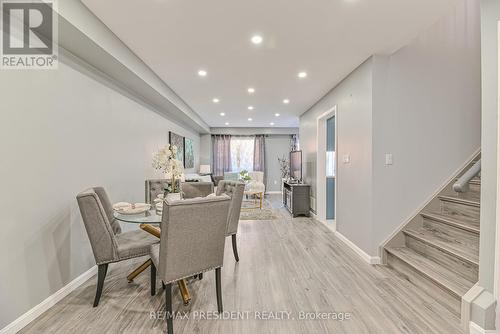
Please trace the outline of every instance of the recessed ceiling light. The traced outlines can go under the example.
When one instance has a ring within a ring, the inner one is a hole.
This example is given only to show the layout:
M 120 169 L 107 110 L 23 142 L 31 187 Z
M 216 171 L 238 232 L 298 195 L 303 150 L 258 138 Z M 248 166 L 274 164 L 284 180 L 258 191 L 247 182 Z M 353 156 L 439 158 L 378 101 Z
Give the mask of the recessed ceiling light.
M 199 76 L 204 77 L 207 75 L 207 71 L 203 70 L 199 70 L 198 73 Z
M 213 101 L 214 103 L 218 103 L 221 101 L 217 98 L 213 98 L 212 102 Z
M 275 116 L 278 117 L 281 115 L 279 113 L 275 113 Z
M 307 77 L 307 73 L 305 72 L 299 72 L 298 75 L 299 78 L 303 78 Z
M 247 91 L 249 92 L 247 93 L 253 94 L 255 91 L 255 89 L 251 87 L 250 88 L 249 87 Z
M 251 40 L 253 44 L 257 44 L 257 45 L 262 43 L 263 39 L 262 36 L 258 35 L 254 35 L 251 39 Z
M 229 122 L 225 122 L 226 127 L 228 124 L 229 126 Z
M 248 110 L 252 110 L 255 108 L 252 106 L 248 106 Z
M 272 122 L 270 124 L 271 126 L 275 126 L 273 125 L 276 123 Z
M 226 113 L 222 112 L 221 111 L 220 116 L 225 116 L 225 114 Z
M 248 121 L 252 121 L 253 119 L 252 118 L 248 118 Z
M 289 104 L 290 102 L 290 100 L 288 99 L 284 99 L 283 102 L 285 104 Z

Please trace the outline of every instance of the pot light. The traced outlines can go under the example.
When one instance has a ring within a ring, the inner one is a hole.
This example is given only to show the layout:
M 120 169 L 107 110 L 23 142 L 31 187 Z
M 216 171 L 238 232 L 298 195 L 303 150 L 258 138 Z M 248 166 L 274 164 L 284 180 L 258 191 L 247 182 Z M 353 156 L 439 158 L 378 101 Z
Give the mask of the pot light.
M 248 106 L 248 110 L 252 110 L 255 108 L 252 106 Z
M 222 112 L 221 111 L 220 116 L 225 116 L 225 114 L 226 113 Z
M 284 99 L 283 102 L 285 104 L 289 104 L 290 102 L 290 100 L 288 99 Z
M 207 71 L 203 70 L 199 70 L 198 73 L 199 76 L 204 77 L 207 75 Z
M 307 73 L 305 72 L 299 72 L 297 76 L 300 78 L 304 78 L 307 77 Z
M 281 115 L 279 113 L 275 113 L 275 116 L 278 117 Z
M 263 39 L 262 36 L 258 35 L 254 35 L 251 39 L 251 41 L 252 43 L 257 45 L 262 43 Z
M 252 118 L 248 118 L 248 121 L 252 121 L 253 119 Z
M 221 101 L 217 98 L 213 98 L 212 102 L 213 100 L 213 103 L 218 103 Z
M 255 91 L 255 89 L 251 87 L 249 88 L 247 89 L 249 90 L 247 90 L 249 94 L 253 94 Z
M 229 126 L 229 122 L 225 122 L 226 127 L 228 124 Z
M 276 123 L 272 122 L 270 124 L 271 126 L 275 126 L 273 125 Z

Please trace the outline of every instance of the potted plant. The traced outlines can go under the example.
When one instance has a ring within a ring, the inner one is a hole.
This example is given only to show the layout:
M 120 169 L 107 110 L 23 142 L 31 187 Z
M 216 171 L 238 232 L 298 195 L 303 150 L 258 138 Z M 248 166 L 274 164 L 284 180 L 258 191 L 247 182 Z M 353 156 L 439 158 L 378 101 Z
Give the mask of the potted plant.
M 183 164 L 180 160 L 176 159 L 177 147 L 174 145 L 167 145 L 161 149 L 153 155 L 153 159 L 152 166 L 157 170 L 162 171 L 167 179 L 171 179 L 171 185 L 165 189 L 166 192 L 173 193 L 177 192 L 178 190 L 176 186 L 178 181 L 184 174 L 184 169 Z

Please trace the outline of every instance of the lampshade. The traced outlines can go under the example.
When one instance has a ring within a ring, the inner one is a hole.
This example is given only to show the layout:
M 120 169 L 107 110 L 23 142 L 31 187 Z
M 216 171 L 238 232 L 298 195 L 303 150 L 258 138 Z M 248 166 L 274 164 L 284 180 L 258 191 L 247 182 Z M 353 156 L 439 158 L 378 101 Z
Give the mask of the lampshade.
M 209 165 L 200 165 L 199 173 L 202 174 L 210 174 L 211 172 L 211 166 Z

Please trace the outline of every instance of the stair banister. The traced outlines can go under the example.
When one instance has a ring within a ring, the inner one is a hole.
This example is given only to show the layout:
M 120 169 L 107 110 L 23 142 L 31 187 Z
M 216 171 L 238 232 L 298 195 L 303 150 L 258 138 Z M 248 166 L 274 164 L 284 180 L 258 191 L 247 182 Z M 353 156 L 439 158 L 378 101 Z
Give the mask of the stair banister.
M 469 189 L 469 182 L 475 177 L 480 174 L 481 170 L 481 161 L 479 160 L 456 181 L 453 186 L 453 190 L 460 193 L 467 192 Z

